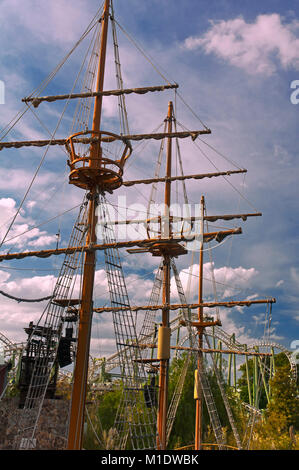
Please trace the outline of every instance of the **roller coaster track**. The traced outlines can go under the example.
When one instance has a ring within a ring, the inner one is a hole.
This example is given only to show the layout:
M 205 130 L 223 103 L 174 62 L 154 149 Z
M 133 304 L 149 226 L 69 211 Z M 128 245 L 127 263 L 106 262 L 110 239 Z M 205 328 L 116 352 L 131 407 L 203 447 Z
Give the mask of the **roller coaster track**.
M 0 331 L 0 342 L 4 344 L 5 346 L 10 348 L 13 347 L 14 347 L 14 343 L 10 340 L 2 333 Z
M 295 382 L 297 379 L 297 364 L 293 356 L 292 352 L 291 352 L 286 348 L 282 345 L 278 343 L 270 341 L 261 340 L 253 343 L 247 346 L 248 350 L 248 351 L 261 347 L 271 348 L 280 350 L 281 352 L 285 354 L 289 361 L 292 378 Z
M 241 450 L 242 448 L 241 440 L 236 426 L 231 407 L 230 406 L 225 390 L 225 385 L 221 374 L 218 369 L 214 354 L 212 354 L 213 367 L 216 377 L 216 378 L 221 394 L 226 410 L 229 421 L 233 432 L 238 449 Z M 208 347 L 210 348 L 209 338 L 205 335 Z
M 0 334 L 0 347 L 2 342 L 2 349 L 4 356 L 4 358 L 9 357 L 16 353 L 20 353 L 25 347 L 27 343 L 14 343 L 9 340 L 6 336 L 1 333 Z
M 295 382 L 297 379 L 297 365 L 295 360 L 291 352 L 281 344 L 268 340 L 259 340 L 254 342 L 247 345 L 247 351 L 253 351 L 257 348 L 272 348 L 277 349 L 286 355 L 289 361 L 292 378 Z M 245 350 L 245 345 L 237 342 L 232 342 L 231 336 L 225 332 L 222 328 L 216 326 L 213 331 L 207 328 L 206 333 L 210 336 L 214 336 L 218 339 L 224 342 L 228 347 L 233 345 L 235 349 L 241 351 L 241 352 Z
M 297 366 L 292 354 L 292 353 L 279 343 L 269 341 L 261 340 L 247 345 L 247 351 L 250 351 L 257 347 L 262 347 L 275 348 L 284 353 L 289 361 L 293 380 L 297 381 Z M 232 342 L 232 337 L 221 327 L 216 326 L 212 328 L 210 327 L 206 328 L 206 334 L 211 337 L 218 339 L 223 342 L 226 346 L 230 347 L 233 345 L 234 349 L 244 353 L 245 345 L 236 341 Z M 108 372 L 117 367 L 118 363 L 118 352 L 114 353 L 105 359 L 106 366 L 105 370 Z M 171 321 L 171 327 L 172 333 L 179 328 L 179 322 L 183 317 L 181 314 Z M 150 339 L 153 344 L 157 344 L 157 340 L 152 340 L 152 333 L 140 340 L 140 344 L 147 343 Z M 182 346 L 189 340 L 189 334 L 186 334 L 177 345 Z
M 230 349 L 232 348 L 240 352 L 251 351 L 255 352 L 260 348 L 276 349 L 284 353 L 287 357 L 290 363 L 291 375 L 294 381 L 297 379 L 297 366 L 292 353 L 280 344 L 269 340 L 262 340 L 256 341 L 248 345 L 242 344 L 237 341 L 229 334 L 219 326 L 206 328 L 205 332 L 208 345 L 209 346 L 208 336 L 215 338 L 221 341 Z M 246 432 L 242 443 L 236 427 L 229 403 L 226 396 L 224 386 L 215 362 L 214 357 L 212 357 L 218 385 L 220 389 L 226 410 L 238 448 L 240 449 L 244 446 L 248 448 L 250 444 L 250 436 L 246 439 L 248 431 L 252 432 L 255 420 L 260 416 L 260 410 L 243 402 L 243 404 L 249 413 L 249 419 Z M 168 411 L 167 441 L 169 440 L 183 388 L 188 367 L 190 363 L 191 354 L 188 354 L 179 378 L 176 385 Z M 207 382 L 207 376 L 204 371 L 199 377 L 207 405 L 216 439 L 219 445 L 223 445 L 220 424 L 217 412 L 215 409 L 214 402 L 209 385 Z M 153 319 L 151 317 L 152 325 L 151 329 L 148 321 L 145 333 L 139 341 L 140 345 L 145 344 L 150 341 L 153 345 L 157 343 L 157 338 L 153 337 L 154 329 Z M 193 348 L 196 337 L 196 331 L 189 327 L 188 332 L 181 340 L 177 346 L 182 346 L 187 342 Z M 182 313 L 172 320 L 170 324 L 172 333 L 180 328 L 180 320 L 190 314 L 186 308 Z M 175 265 L 174 264 L 173 270 L 181 303 L 187 304 Z M 114 369 L 117 365 L 118 352 L 106 358 L 106 371 Z M 264 372 L 268 370 L 267 364 L 263 363 Z M 154 303 L 152 294 L 150 305 Z M 158 297 L 156 288 L 155 302 Z

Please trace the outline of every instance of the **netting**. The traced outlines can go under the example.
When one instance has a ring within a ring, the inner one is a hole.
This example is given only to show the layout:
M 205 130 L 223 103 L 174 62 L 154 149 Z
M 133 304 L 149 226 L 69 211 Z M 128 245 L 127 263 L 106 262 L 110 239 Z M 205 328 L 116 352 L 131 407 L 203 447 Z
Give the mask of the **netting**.
M 119 369 L 121 374 L 123 391 L 114 426 L 117 432 L 116 439 L 116 449 L 123 449 L 127 447 L 135 449 L 154 449 L 156 445 L 156 416 L 153 406 L 146 406 L 143 391 L 144 384 L 147 379 L 142 360 L 141 351 L 136 330 L 136 318 L 130 309 L 130 305 L 119 253 L 117 248 L 107 248 L 105 252 L 105 261 L 111 307 L 127 307 L 123 311 L 113 311 L 112 316 L 119 362 Z M 113 226 L 109 222 L 108 217 L 107 202 L 105 196 L 101 194 L 98 210 L 98 219 L 102 228 L 103 243 L 111 244 L 115 241 Z
M 20 417 L 19 428 L 15 441 L 15 448 L 32 448 L 34 440 L 36 446 L 35 434 L 44 400 L 57 363 L 57 355 L 59 346 L 63 337 L 64 327 L 68 322 L 66 311 L 71 306 L 71 295 L 74 288 L 77 273 L 81 265 L 81 258 L 82 252 L 78 249 L 72 253 L 66 255 L 56 282 L 52 297 L 41 317 L 37 325 L 32 325 L 32 330 L 25 349 L 26 352 L 22 359 L 21 384 L 23 384 L 26 395 L 23 406 L 23 411 Z M 85 244 L 87 224 L 87 205 L 85 201 L 80 208 L 79 216 L 73 228 L 68 246 L 79 247 Z M 30 381 L 26 383 L 27 376 Z M 76 333 L 73 331 L 73 339 Z

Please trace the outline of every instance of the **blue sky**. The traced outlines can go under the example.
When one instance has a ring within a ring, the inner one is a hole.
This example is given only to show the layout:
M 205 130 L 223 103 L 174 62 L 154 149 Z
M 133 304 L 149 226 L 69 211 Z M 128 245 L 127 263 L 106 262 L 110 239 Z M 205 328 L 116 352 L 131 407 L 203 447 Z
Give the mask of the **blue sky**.
M 291 81 L 299 79 L 299 26 L 297 1 L 183 1 L 155 0 L 144 2 L 114 0 L 116 19 L 155 60 L 165 75 L 179 84 L 179 92 L 213 133 L 202 139 L 230 159 L 225 160 L 199 140 L 198 147 L 208 153 L 215 165 L 223 170 L 234 169 L 230 160 L 249 171 L 244 180 L 242 175 L 229 178 L 234 188 L 223 179 L 192 181 L 188 183 L 189 200 L 197 203 L 204 192 L 209 214 L 262 211 L 263 217 L 241 222 L 243 234 L 212 250 L 219 297 L 237 299 L 275 297 L 278 303 L 273 307 L 272 339 L 287 347 L 299 337 L 298 291 L 299 277 L 298 252 L 298 106 L 290 103 Z M 0 105 L 0 128 L 4 127 L 22 106 L 20 100 L 38 86 L 64 56 L 80 36 L 98 8 L 100 1 L 27 1 L 25 5 L 16 0 L 3 0 L 0 5 L 0 78 L 5 84 L 5 104 Z M 80 203 L 81 191 L 68 186 L 66 156 L 61 149 L 50 149 L 13 229 L 12 237 Z M 38 149 L 1 150 L 0 176 L 1 236 L 22 199 L 42 155 Z M 48 294 L 53 285 L 61 261 L 58 257 L 52 260 L 12 262 L 0 265 L 0 289 L 24 297 L 41 297 Z M 127 98 L 129 119 L 132 132 L 149 132 L 162 122 L 166 114 L 168 101 L 175 98 L 173 92 Z M 61 246 L 66 244 L 71 225 L 77 215 L 76 210 L 13 240 L 3 250 L 54 248 L 58 229 L 62 232 Z M 119 30 L 120 51 L 125 86 L 157 85 L 165 83 Z M 224 328 L 245 343 L 262 337 L 265 310 L 263 306 L 258 308 L 224 311 L 222 315 Z M 148 257 L 128 256 L 124 253 L 124 264 L 132 304 L 144 301 L 144 292 L 149 295 L 156 259 Z M 13 340 L 21 340 L 23 327 L 33 318 L 38 318 L 41 307 L 15 303 L 1 297 L 2 307 L 0 331 Z M 153 175 L 158 146 L 150 145 L 142 152 L 138 151 L 128 166 L 127 179 Z M 84 43 L 43 93 L 65 93 L 71 89 L 84 47 Z M 48 134 L 29 110 L 24 117 L 4 140 L 46 138 Z M 199 149 L 184 142 L 185 173 L 213 171 L 211 165 Z M 42 104 L 36 112 L 45 126 L 53 132 L 64 104 Z M 177 96 L 177 120 L 189 128 L 202 128 L 201 124 Z M 109 320 L 105 317 L 97 327 L 110 340 L 98 342 L 100 354 L 112 347 Z M 96 303 L 103 303 L 102 289 L 105 284 L 103 261 L 99 255 L 97 271 Z M 115 126 L 115 104 L 104 103 L 103 125 L 107 128 Z M 61 137 L 69 134 L 74 106 L 70 106 L 56 135 Z M 128 205 L 137 202 L 144 205 L 150 189 L 141 187 L 138 192 L 128 194 Z M 191 262 L 191 253 L 177 261 L 183 282 L 187 284 L 185 271 Z M 114 88 L 113 67 L 109 58 L 106 88 Z M 212 298 L 211 283 L 205 282 L 206 298 Z M 197 288 L 195 276 L 191 284 L 194 297 Z M 208 278 L 208 254 L 205 267 Z

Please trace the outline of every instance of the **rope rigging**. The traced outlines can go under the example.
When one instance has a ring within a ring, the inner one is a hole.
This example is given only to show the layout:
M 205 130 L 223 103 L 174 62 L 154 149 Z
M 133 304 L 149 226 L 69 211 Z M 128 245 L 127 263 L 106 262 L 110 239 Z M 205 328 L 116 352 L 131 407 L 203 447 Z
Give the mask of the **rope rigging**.
M 0 289 L 0 294 L 6 297 L 16 301 L 19 303 L 22 302 L 28 302 L 32 303 L 36 302 L 40 302 L 52 299 L 53 297 L 53 295 L 41 298 L 35 299 L 26 299 L 13 296 L 1 290 Z
M 38 88 L 34 89 L 30 94 L 29 97 L 37 96 L 43 91 L 58 72 L 81 43 L 98 23 L 98 18 L 102 8 L 100 8 L 80 38 L 66 55 L 50 74 L 41 83 Z M 8 124 L 1 130 L 0 137 L 0 141 L 2 141 L 12 129 L 28 110 L 28 106 L 24 106 Z
M 47 147 L 37 167 L 29 185 L 13 218 L 0 244 L 0 248 L 5 241 L 20 212 L 42 166 L 45 160 L 46 156 L 61 123 L 69 103 L 70 99 L 69 96 L 64 107 L 64 108 L 50 139 L 47 144 Z M 98 23 L 98 16 L 101 9 L 99 9 L 89 25 L 81 37 L 76 43 L 71 50 L 48 77 L 48 78 L 43 81 L 39 88 L 33 91 L 30 95 L 31 99 L 38 91 L 41 92 L 45 88 L 58 72 L 79 45 Z M 24 111 L 21 111 L 17 114 L 16 118 L 11 121 L 11 125 L 6 132 L 7 127 L 4 129 L 5 133 L 0 134 L 0 140 L 1 142 L 12 129 L 30 107 L 26 104 Z M 78 81 L 84 62 L 83 63 L 73 85 L 70 95 L 71 95 Z

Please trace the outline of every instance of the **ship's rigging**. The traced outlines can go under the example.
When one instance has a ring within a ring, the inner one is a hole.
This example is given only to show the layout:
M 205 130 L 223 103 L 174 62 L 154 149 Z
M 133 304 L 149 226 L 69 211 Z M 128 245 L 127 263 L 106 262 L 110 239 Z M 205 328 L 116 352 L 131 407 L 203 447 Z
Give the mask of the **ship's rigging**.
M 185 174 L 180 145 L 180 139 L 189 139 L 194 143 L 203 135 L 210 135 L 210 129 L 200 121 L 202 128 L 189 130 L 179 125 L 175 113 L 178 84 L 170 82 L 160 73 L 166 84 L 143 87 L 125 88 L 122 74 L 117 29 L 112 0 L 106 1 L 73 49 L 36 91 L 23 100 L 25 107 L 1 135 L 0 150 L 27 148 L 46 148 L 30 186 L 2 240 L 3 246 L 49 149 L 55 146 L 62 148 L 68 159 L 70 184 L 84 191 L 84 197 L 67 246 L 51 249 L 0 254 L 0 261 L 36 257 L 40 259 L 62 254 L 64 258 L 52 295 L 37 325 L 31 324 L 27 330 L 28 338 L 21 364 L 21 405 L 24 411 L 19 423 L 19 431 L 15 441 L 15 448 L 32 448 L 44 400 L 53 390 L 59 367 L 70 365 L 75 357 L 72 386 L 72 398 L 66 432 L 68 449 L 82 449 L 92 322 L 92 316 L 106 312 L 111 315 L 117 350 L 112 361 L 121 376 L 122 397 L 114 423 L 116 449 L 166 449 L 188 368 L 192 360 L 196 363 L 195 380 L 196 421 L 195 426 L 195 449 L 202 449 L 202 406 L 205 401 L 217 444 L 221 450 L 225 445 L 221 424 L 207 375 L 204 354 L 210 355 L 237 447 L 241 450 L 243 443 L 235 424 L 216 359 L 218 353 L 266 358 L 271 354 L 252 349 L 247 351 L 235 342 L 226 350 L 211 345 L 210 338 L 217 333 L 223 337 L 219 307 L 241 307 L 259 304 L 273 305 L 274 298 L 219 301 L 215 290 L 215 302 L 205 302 L 203 287 L 203 258 L 205 250 L 211 254 L 210 241 L 220 244 L 226 239 L 242 233 L 241 227 L 226 228 L 208 225 L 220 221 L 241 220 L 262 215 L 258 211 L 233 214 L 211 215 L 207 213 L 205 197 L 201 197 L 199 215 L 178 216 L 170 212 L 172 201 L 172 183 L 182 185 L 183 204 L 189 204 L 186 182 L 243 174 L 247 171 L 235 165 L 234 169 L 194 174 Z M 66 102 L 62 115 L 70 102 L 77 102 L 70 134 L 62 138 L 56 138 L 56 129 L 46 140 L 2 141 L 26 111 L 42 107 L 43 103 Z M 131 305 L 120 255 L 121 247 L 133 254 L 147 253 L 162 260 L 157 270 L 150 299 L 147 305 Z M 133 94 L 141 97 L 147 93 L 160 93 L 175 92 L 175 100 L 169 102 L 162 132 L 130 133 L 126 97 Z M 108 207 L 112 204 L 107 198 L 120 188 L 137 188 L 143 184 L 152 186 L 143 219 L 110 220 Z M 92 40 L 70 94 L 45 95 L 41 94 L 78 45 L 91 33 Z M 126 169 L 136 144 L 149 141 L 159 142 L 160 146 L 154 177 L 126 180 Z M 188 301 L 175 260 L 186 254 L 191 242 L 197 243 L 199 255 L 199 282 L 197 303 Z M 97 253 L 103 252 L 111 305 L 94 307 L 94 284 Z M 168 372 L 172 353 L 179 354 L 180 350 L 187 352 L 184 368 L 170 403 L 168 403 Z M 103 100 L 110 96 L 118 97 L 119 131 L 103 130 Z M 109 24 L 111 28 L 117 89 L 104 90 Z M 133 224 L 144 229 L 139 239 L 117 241 L 115 233 L 116 228 Z M 157 184 L 163 184 L 164 212 L 157 215 L 151 211 L 159 193 Z M 171 338 L 175 329 L 187 329 L 183 344 L 172 345 Z M 171 300 L 171 277 L 175 280 L 179 304 Z M 80 93 L 74 91 L 85 65 L 86 69 Z M 76 282 L 80 284 L 78 299 L 73 296 Z M 204 309 L 216 309 L 213 317 L 207 316 Z M 174 175 L 174 150 L 176 154 L 177 171 Z M 181 312 L 172 320 L 172 311 Z M 148 385 L 148 374 L 152 379 Z

